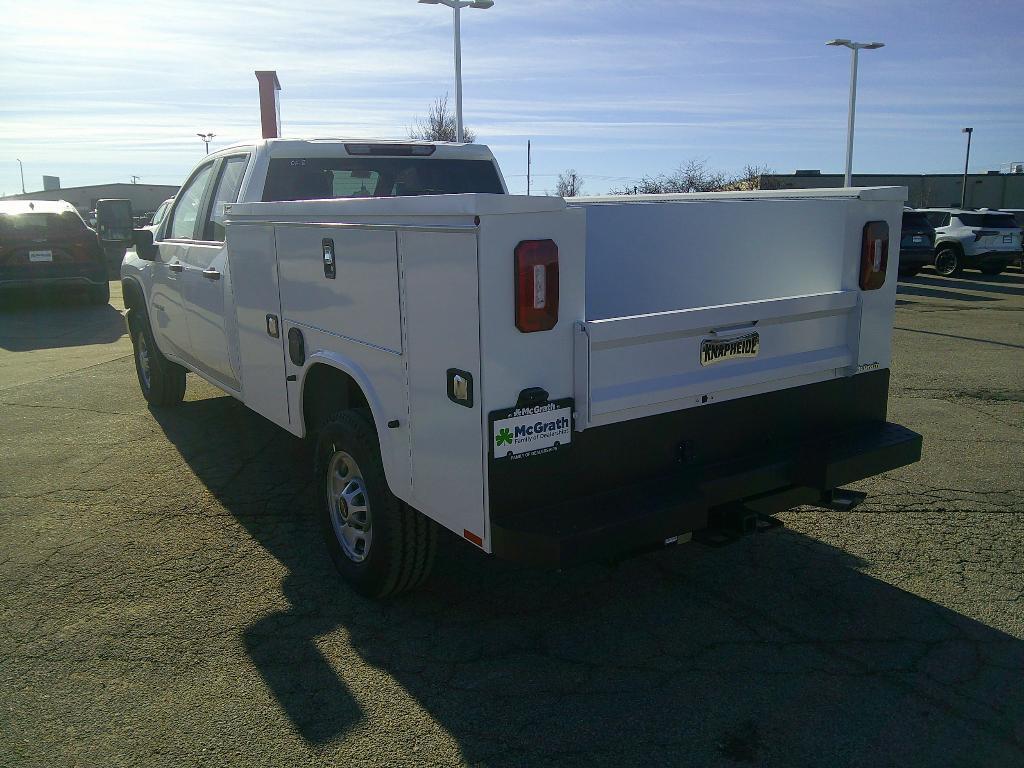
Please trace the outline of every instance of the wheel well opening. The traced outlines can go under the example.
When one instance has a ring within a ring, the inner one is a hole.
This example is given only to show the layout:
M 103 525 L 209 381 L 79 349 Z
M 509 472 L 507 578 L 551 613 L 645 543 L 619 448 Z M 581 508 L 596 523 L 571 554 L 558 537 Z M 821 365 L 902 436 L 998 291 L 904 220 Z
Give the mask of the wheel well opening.
M 121 282 L 123 299 L 126 307 L 130 309 L 145 309 L 145 303 L 141 289 L 135 281 L 130 279 L 123 279 Z
M 325 364 L 319 363 L 314 365 L 306 375 L 303 384 L 303 416 L 307 434 L 313 432 L 330 417 L 342 410 L 356 408 L 364 408 L 370 410 L 368 402 L 360 386 L 349 374 Z

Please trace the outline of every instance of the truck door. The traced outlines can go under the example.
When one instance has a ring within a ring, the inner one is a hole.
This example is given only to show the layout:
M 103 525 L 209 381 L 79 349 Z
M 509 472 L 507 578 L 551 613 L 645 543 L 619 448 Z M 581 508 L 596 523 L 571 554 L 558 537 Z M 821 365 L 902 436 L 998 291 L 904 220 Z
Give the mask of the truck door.
M 190 363 L 194 363 L 184 301 L 185 274 L 188 269 L 187 256 L 190 245 L 194 242 L 197 221 L 211 181 L 214 160 L 198 167 L 178 195 L 162 238 L 157 243 L 159 257 L 153 268 L 153 282 L 150 301 L 150 317 L 153 331 L 162 349 Z
M 195 365 L 212 378 L 237 391 L 240 387 L 240 372 L 231 350 L 235 343 L 235 318 L 231 302 L 231 280 L 225 244 L 224 204 L 236 201 L 248 159 L 248 153 L 223 157 L 215 170 L 216 180 L 196 242 L 190 245 L 185 259 L 188 268 L 182 279 L 187 320 Z

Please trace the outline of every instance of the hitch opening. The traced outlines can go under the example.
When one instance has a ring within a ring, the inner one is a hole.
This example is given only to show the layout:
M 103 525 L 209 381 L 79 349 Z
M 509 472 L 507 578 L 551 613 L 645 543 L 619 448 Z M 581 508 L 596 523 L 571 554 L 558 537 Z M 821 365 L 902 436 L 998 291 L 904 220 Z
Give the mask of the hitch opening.
M 823 492 L 822 496 L 818 503 L 819 506 L 835 511 L 846 512 L 850 511 L 861 504 L 866 498 L 867 494 L 863 492 L 839 488 L 835 488 Z

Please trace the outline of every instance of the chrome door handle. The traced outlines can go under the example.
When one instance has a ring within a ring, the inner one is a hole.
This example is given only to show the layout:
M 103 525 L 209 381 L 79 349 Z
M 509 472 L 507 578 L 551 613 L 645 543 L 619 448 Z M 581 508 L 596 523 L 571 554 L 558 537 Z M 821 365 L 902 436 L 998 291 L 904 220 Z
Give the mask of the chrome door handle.
M 178 262 L 175 262 L 168 265 L 168 270 L 175 272 L 182 272 L 184 269 L 184 265 Z
M 221 273 L 213 268 L 209 268 L 202 271 L 202 276 L 210 280 L 216 281 L 220 279 Z

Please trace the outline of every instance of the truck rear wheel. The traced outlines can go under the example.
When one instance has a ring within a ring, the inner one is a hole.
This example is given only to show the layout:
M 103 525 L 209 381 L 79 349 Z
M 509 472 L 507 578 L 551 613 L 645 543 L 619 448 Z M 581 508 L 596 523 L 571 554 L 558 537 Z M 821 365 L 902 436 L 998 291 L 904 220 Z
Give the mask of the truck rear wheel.
M 315 471 L 320 493 L 321 519 L 326 543 L 336 568 L 355 590 L 369 597 L 382 598 L 411 590 L 425 581 L 431 571 L 436 549 L 436 528 L 433 522 L 395 497 L 387 486 L 377 435 L 370 418 L 361 411 L 345 410 L 326 422 L 319 431 L 315 459 Z
M 135 364 L 137 375 L 143 395 L 150 404 L 156 406 L 169 406 L 179 404 L 183 399 L 186 386 L 186 370 L 164 357 L 158 348 L 153 338 L 148 317 L 134 309 L 128 312 L 128 326 L 132 336 Z

